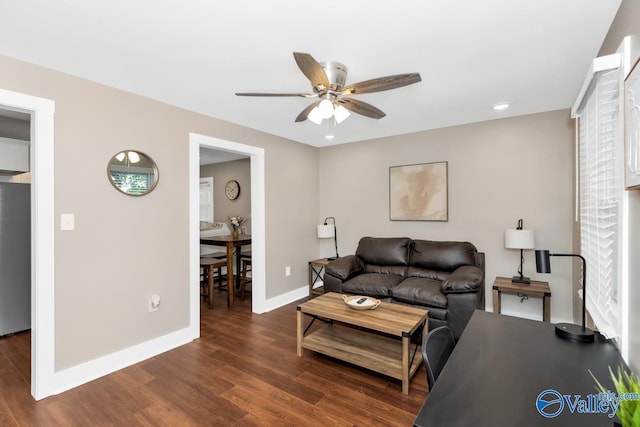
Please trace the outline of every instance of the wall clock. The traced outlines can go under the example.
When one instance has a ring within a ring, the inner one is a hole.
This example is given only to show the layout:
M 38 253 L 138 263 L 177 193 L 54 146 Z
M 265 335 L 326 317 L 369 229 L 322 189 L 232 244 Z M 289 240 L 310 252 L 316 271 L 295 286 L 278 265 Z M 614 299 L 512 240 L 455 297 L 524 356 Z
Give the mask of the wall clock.
M 237 180 L 231 180 L 226 183 L 225 190 L 226 197 L 230 200 L 235 200 L 239 197 L 240 191 L 240 186 Z

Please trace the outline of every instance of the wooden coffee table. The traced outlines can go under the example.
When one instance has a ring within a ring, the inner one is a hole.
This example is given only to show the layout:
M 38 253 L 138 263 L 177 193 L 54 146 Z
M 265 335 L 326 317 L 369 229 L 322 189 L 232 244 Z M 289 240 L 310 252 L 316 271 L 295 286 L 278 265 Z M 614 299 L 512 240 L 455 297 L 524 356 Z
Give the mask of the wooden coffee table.
M 422 363 L 422 356 L 417 344 L 411 349 L 410 338 L 423 324 L 422 339 L 428 331 L 427 315 L 428 311 L 420 308 L 382 302 L 375 310 L 356 310 L 348 307 L 344 302 L 340 293 L 327 293 L 297 306 L 297 355 L 303 357 L 303 349 L 307 349 L 333 357 L 357 365 L 402 381 L 402 393 L 408 395 L 410 380 Z M 317 319 L 328 321 L 327 325 L 305 336 L 310 324 L 305 329 L 304 315 L 311 316 L 313 322 Z

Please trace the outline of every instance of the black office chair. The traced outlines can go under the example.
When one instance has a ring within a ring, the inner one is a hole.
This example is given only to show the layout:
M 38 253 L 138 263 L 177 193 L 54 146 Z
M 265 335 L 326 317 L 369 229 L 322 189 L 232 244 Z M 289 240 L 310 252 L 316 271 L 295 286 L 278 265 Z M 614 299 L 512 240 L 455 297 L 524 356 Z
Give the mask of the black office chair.
M 453 334 L 449 326 L 441 326 L 430 331 L 425 337 L 422 344 L 422 353 L 426 368 L 427 380 L 430 390 L 432 389 L 436 381 L 447 361 L 455 346 L 455 342 Z

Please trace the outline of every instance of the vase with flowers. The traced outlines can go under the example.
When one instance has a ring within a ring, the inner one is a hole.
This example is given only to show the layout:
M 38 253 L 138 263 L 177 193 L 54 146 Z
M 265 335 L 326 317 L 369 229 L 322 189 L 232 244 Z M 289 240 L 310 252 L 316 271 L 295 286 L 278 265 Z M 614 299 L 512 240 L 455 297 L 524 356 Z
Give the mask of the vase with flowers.
M 245 218 L 241 216 L 230 216 L 229 219 L 232 229 L 232 237 L 236 240 L 239 236 L 239 229 L 241 225 L 245 222 Z

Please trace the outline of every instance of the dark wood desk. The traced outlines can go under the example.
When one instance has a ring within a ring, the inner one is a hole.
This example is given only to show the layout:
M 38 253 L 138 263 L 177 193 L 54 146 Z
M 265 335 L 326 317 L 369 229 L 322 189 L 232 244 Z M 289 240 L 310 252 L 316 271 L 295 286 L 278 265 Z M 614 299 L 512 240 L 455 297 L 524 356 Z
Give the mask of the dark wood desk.
M 237 248 L 236 253 L 236 262 L 239 267 L 241 265 L 240 260 L 241 255 L 240 250 L 241 246 L 247 245 L 251 244 L 251 235 L 241 235 L 234 239 L 231 235 L 224 235 L 226 236 L 202 237 L 199 239 L 201 244 L 217 246 L 225 246 L 227 253 L 227 278 L 228 300 L 228 307 L 232 307 L 234 303 L 234 249 Z M 238 274 L 235 279 L 235 286 L 240 287 L 240 274 Z
M 475 311 L 470 321 L 413 424 L 422 427 L 545 426 L 612 426 L 612 420 L 604 414 L 587 414 L 571 413 L 566 403 L 562 412 L 554 418 L 545 418 L 537 411 L 536 400 L 543 391 L 553 389 L 563 395 L 580 395 L 584 398 L 598 393 L 589 371 L 593 373 L 604 386 L 615 392 L 608 369 L 612 366 L 614 373 L 623 362 L 619 352 L 613 344 L 597 333 L 595 343 L 581 343 L 564 340 L 556 336 L 552 324 L 479 311 Z

